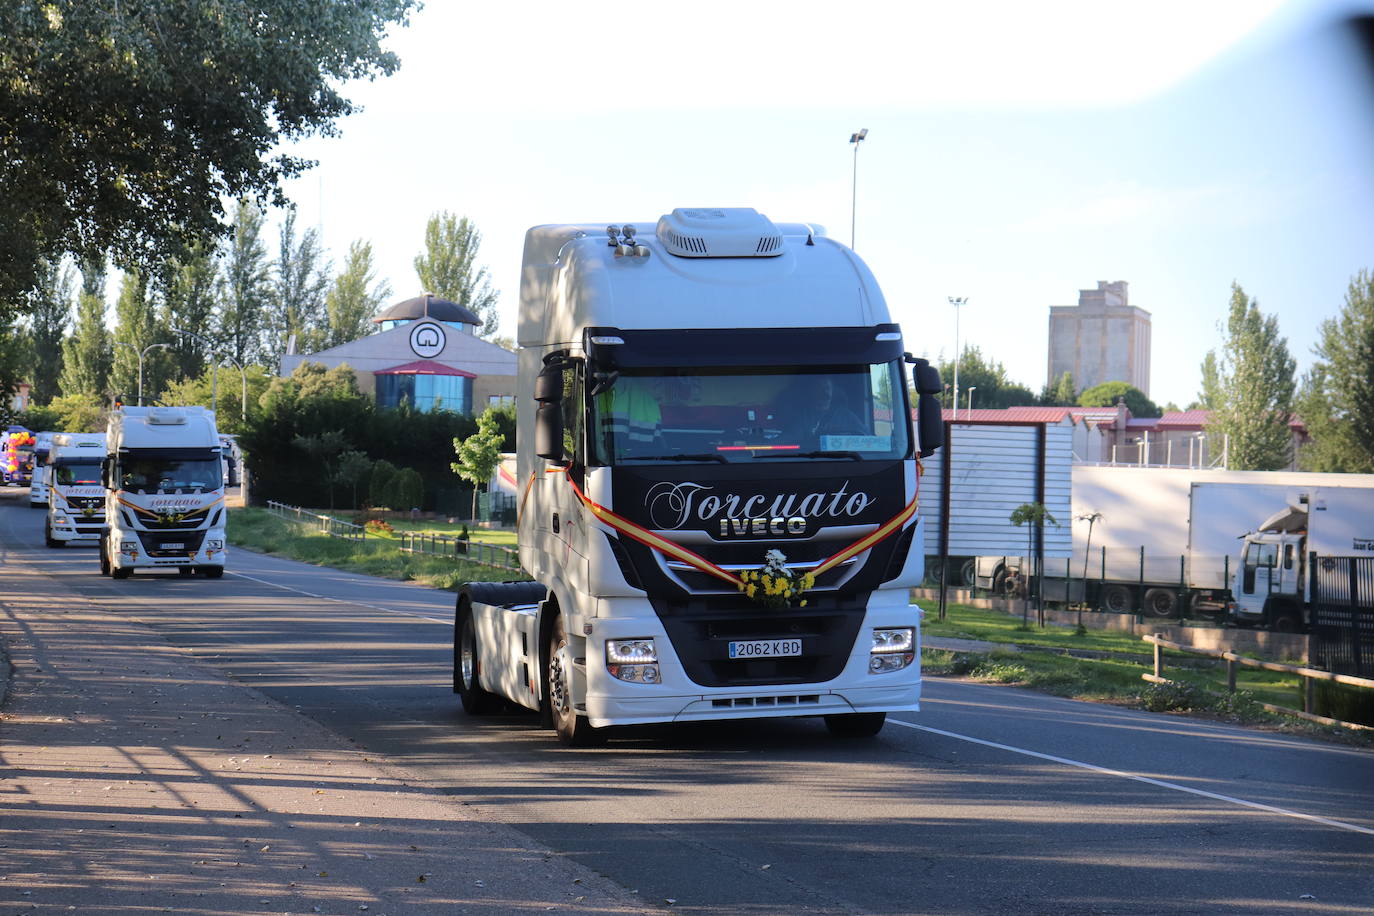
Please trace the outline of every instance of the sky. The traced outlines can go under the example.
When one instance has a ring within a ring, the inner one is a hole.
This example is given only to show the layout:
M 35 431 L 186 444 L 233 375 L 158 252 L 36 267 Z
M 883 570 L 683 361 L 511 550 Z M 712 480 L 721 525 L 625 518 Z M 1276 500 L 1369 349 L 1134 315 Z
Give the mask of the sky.
M 1343 14 L 1372 7 L 1335 0 L 1207 0 L 991 2 L 697 2 L 686 8 L 660 4 L 463 4 L 432 0 L 386 43 L 403 61 L 395 76 L 345 87 L 364 110 L 342 121 L 338 138 L 311 138 L 290 148 L 320 164 L 286 186 L 301 225 L 318 227 L 337 267 L 353 239 L 371 240 L 378 271 L 397 301 L 423 292 L 413 269 L 428 217 L 442 210 L 472 219 L 483 235 L 480 256 L 500 294 L 501 333 L 513 337 L 523 232 L 542 222 L 633 223 L 646 232 L 673 207 L 752 206 L 776 221 L 820 224 L 869 262 L 912 353 L 946 359 L 955 353 L 956 313 L 947 298 L 967 297 L 957 321 L 960 344 L 975 346 L 1036 393 L 1045 384 L 1049 305 L 1071 305 L 1099 280 L 1127 280 L 1131 303 L 1152 313 L 1151 398 L 1185 407 L 1197 397 L 1200 365 L 1208 349 L 1220 348 L 1232 281 L 1239 283 L 1278 324 L 1301 371 L 1310 366 L 1319 323 L 1338 314 L 1353 274 L 1374 267 L 1374 115 L 1368 71 L 1336 26 Z M 856 152 L 848 137 L 862 127 L 869 135 Z

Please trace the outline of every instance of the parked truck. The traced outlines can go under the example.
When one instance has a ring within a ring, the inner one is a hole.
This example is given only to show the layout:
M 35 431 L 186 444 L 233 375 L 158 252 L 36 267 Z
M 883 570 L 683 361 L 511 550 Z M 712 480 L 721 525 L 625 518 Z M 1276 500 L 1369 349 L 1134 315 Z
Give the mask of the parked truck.
M 465 709 L 475 715 L 512 703 L 540 711 L 565 745 L 587 744 L 615 725 L 786 716 L 822 716 L 833 733 L 854 736 L 876 734 L 889 712 L 917 710 L 920 696 L 919 613 L 907 593 L 922 577 L 918 457 L 940 447 L 939 372 L 906 353 L 875 280 L 855 253 L 806 225 L 778 225 L 750 209 L 678 209 L 660 219 L 650 238 L 628 225 L 544 225 L 526 234 L 520 301 L 517 400 L 518 525 L 520 558 L 529 582 L 466 584 L 456 601 L 453 683 Z M 912 364 L 919 405 L 909 405 L 906 365 Z
M 1234 601 L 1230 606 L 1235 623 L 1247 626 L 1264 625 L 1279 631 L 1296 632 L 1305 629 L 1310 620 L 1312 596 L 1309 563 L 1337 557 L 1374 557 L 1374 490 L 1336 487 L 1291 492 L 1286 505 L 1261 522 L 1257 529 L 1245 535 L 1233 587 Z M 1370 581 L 1359 587 L 1365 606 L 1370 606 Z
M 1374 476 L 1216 470 L 1077 466 L 1072 471 L 1073 556 L 1046 562 L 1042 587 L 1047 600 L 1086 601 L 1089 605 L 1116 612 L 1136 611 L 1158 619 L 1188 616 L 1222 621 L 1230 619 L 1232 587 L 1240 562 L 1241 539 L 1268 515 L 1286 506 L 1292 492 L 1320 484 L 1351 484 L 1346 489 L 1374 493 Z M 978 557 L 978 586 L 1009 594 L 1025 589 L 1031 567 L 1019 556 Z
M 106 436 L 102 434 L 78 434 L 58 433 L 51 437 L 46 462 L 35 474 L 35 479 L 42 477 L 46 482 L 48 508 L 44 528 L 44 543 L 50 548 L 62 547 L 70 543 L 98 544 L 105 521 L 105 492 L 101 484 L 101 465 L 106 453 Z
M 106 436 L 107 452 L 101 468 L 106 523 L 100 535 L 100 573 L 122 580 L 136 569 L 174 568 L 184 576 L 198 571 L 211 578 L 221 578 L 226 563 L 224 483 L 221 447 L 213 413 L 200 406 L 188 407 L 121 407 L 110 414 Z

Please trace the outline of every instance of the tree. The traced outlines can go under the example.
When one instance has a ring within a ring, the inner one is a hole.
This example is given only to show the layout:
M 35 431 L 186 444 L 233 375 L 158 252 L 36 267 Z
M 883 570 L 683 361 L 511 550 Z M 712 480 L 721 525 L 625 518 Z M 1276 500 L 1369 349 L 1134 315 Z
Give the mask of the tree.
M 1138 389 L 1123 381 L 1113 381 L 1101 383 L 1085 390 L 1080 395 L 1078 401 L 1079 406 L 1088 407 L 1114 407 L 1120 399 L 1125 398 L 1126 406 L 1134 417 L 1159 417 L 1161 413 L 1157 405 Z
M 250 424 L 255 412 L 260 410 L 260 400 L 275 377 L 261 366 L 246 366 L 247 410 L 243 406 L 244 379 L 240 377 L 238 368 L 227 366 L 216 368 L 212 366 L 207 368 L 198 376 L 169 383 L 163 391 L 162 398 L 163 403 L 178 405 L 199 405 L 216 411 L 216 426 L 220 433 L 241 434 L 245 428 L 243 418 L 246 413 Z
M 1312 440 L 1301 451 L 1302 466 L 1307 470 L 1374 473 L 1374 273 L 1362 269 L 1350 282 L 1340 315 L 1321 323 L 1314 353 L 1318 360 L 1304 377 L 1297 408 Z
M 312 466 L 320 469 L 322 478 L 328 482 L 329 510 L 333 510 L 335 506 L 334 493 L 334 486 L 338 479 L 338 463 L 340 458 L 348 449 L 349 442 L 341 430 L 331 430 L 315 435 L 296 435 L 292 441 L 293 446 L 308 457 Z
M 289 212 L 281 228 L 277 258 L 274 263 L 269 292 L 269 306 L 266 313 L 266 355 L 271 367 L 278 365 L 292 335 L 296 336 L 296 352 L 313 353 L 324 339 L 327 322 L 326 295 L 330 283 L 317 229 L 307 229 L 297 243 L 295 232 L 296 214 Z
M 390 285 L 384 282 L 376 286 L 371 242 L 356 240 L 351 244 L 341 273 L 335 278 L 326 298 L 328 321 L 328 335 L 325 341 L 325 347 L 333 347 L 366 336 L 371 330 L 371 321 L 381 305 L 390 295 Z
M 77 302 L 76 319 L 72 336 L 65 340 L 63 346 L 63 369 L 60 379 L 60 388 L 64 397 L 80 396 L 100 405 L 106 397 L 111 366 L 112 344 L 110 336 L 105 326 L 104 267 L 101 262 L 87 262 L 82 265 L 82 289 Z
M 167 341 L 149 300 L 147 288 L 142 275 L 136 269 L 125 273 L 115 308 L 117 324 L 113 336 L 114 347 L 110 383 L 113 390 L 132 400 L 139 389 L 139 366 L 142 353 L 144 403 L 154 402 L 166 375 L 169 362 L 159 348 L 147 349 L 152 344 Z
M 355 509 L 359 507 L 358 498 L 358 483 L 370 474 L 373 463 L 364 452 L 356 450 L 347 450 L 338 456 L 334 473 L 334 481 L 343 486 L 351 488 L 352 498 L 351 506 Z
M 262 352 L 262 340 L 268 296 L 269 268 L 265 243 L 261 237 L 263 214 L 251 201 L 240 200 L 236 211 L 233 236 L 223 260 L 224 292 L 215 323 L 216 336 L 224 351 L 241 365 L 257 361 Z
M 486 337 L 494 333 L 500 324 L 497 306 L 498 292 L 490 287 L 487 267 L 477 265 L 476 260 L 482 235 L 467 217 L 458 218 L 445 210 L 430 217 L 426 228 L 424 253 L 415 258 L 414 263 L 423 290 L 461 305 L 473 312 L 482 322 L 476 334 Z
M 1074 406 L 1078 405 L 1079 394 L 1071 372 L 1066 371 L 1052 384 L 1047 383 L 1039 401 L 1045 406 Z
M 295 0 L 146 0 L 134 3 L 60 1 L 0 4 L 0 148 L 0 196 L 6 202 L 0 213 L 0 311 L 16 306 L 19 295 L 36 287 L 40 259 L 56 262 L 64 252 L 88 259 L 110 253 L 116 264 L 154 269 L 190 241 L 222 233 L 222 200 L 249 197 L 285 202 L 279 185 L 313 164 L 281 151 L 303 137 L 336 133 L 335 123 L 356 109 L 339 91 L 346 81 L 394 73 L 400 61 L 380 45 L 388 26 L 405 23 L 417 0 L 359 0 L 347 3 L 300 3 Z
M 500 461 L 501 450 L 505 437 L 501 429 L 501 421 L 490 407 L 477 419 L 478 429 L 475 434 L 461 439 L 455 438 L 452 444 L 459 460 L 450 466 L 461 478 L 473 484 L 472 508 L 471 517 L 476 518 L 477 486 L 487 486 Z
M 979 347 L 966 344 L 959 366 L 960 396 L 960 410 L 968 407 L 970 390 L 976 388 L 974 407 L 1002 409 L 1013 406 L 1034 405 L 1037 401 L 1036 395 L 1025 386 L 1010 379 L 1002 363 L 996 360 L 984 358 Z M 942 379 L 950 382 L 954 376 L 953 362 L 941 361 L 938 368 Z
M 1205 356 L 1200 368 L 1200 390 L 1196 405 L 1196 409 L 1215 410 L 1221 405 L 1222 397 L 1220 389 L 1220 378 L 1216 351 L 1209 350 Z
M 1043 537 L 1043 526 L 1047 522 L 1056 526 L 1060 525 L 1044 504 L 1036 502 L 1022 504 L 1016 507 L 1009 516 L 1009 520 L 1017 527 L 1027 526 L 1028 543 L 1027 562 L 1031 567 L 1031 574 L 1039 578 L 1039 570 L 1035 567 L 1039 559 L 1033 547 L 1037 537 Z M 1027 625 L 1026 617 L 1028 613 L 1029 594 L 1026 594 L 1027 600 L 1023 606 L 1023 625 Z
M 167 352 L 172 363 L 172 377 L 178 379 L 192 379 L 201 375 L 212 357 L 206 343 L 206 335 L 212 333 L 211 322 L 218 309 L 221 292 L 219 265 L 210 246 L 195 242 L 168 263 L 157 279 L 162 301 L 162 321 L 172 332 L 169 339 L 172 345 Z
M 44 259 L 38 265 L 39 285 L 30 295 L 27 308 L 29 316 L 28 324 L 30 371 L 27 376 L 32 386 L 31 396 L 35 403 L 47 403 L 58 394 L 63 361 L 62 344 L 68 327 L 71 323 L 75 281 L 73 268 L 67 263 L 55 263 Z
M 1216 368 L 1216 400 L 1207 430 L 1226 436 L 1229 467 L 1239 470 L 1277 470 L 1289 465 L 1290 430 L 1295 390 L 1295 362 L 1289 354 L 1286 339 L 1280 336 L 1276 317 L 1263 317 L 1255 300 L 1250 299 L 1237 283 L 1233 283 L 1224 343 L 1220 354 L 1214 356 Z

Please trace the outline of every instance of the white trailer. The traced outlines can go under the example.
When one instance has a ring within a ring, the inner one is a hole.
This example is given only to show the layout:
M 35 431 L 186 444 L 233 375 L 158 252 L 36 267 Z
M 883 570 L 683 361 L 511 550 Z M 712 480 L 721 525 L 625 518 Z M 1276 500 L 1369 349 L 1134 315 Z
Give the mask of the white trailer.
M 1255 530 L 1246 535 L 1234 581 L 1233 618 L 1240 625 L 1265 625 L 1281 631 L 1295 632 L 1304 628 L 1310 620 L 1312 595 L 1309 564 L 1313 558 L 1374 557 L 1374 490 L 1346 487 L 1324 487 L 1290 491 L 1286 506 L 1261 521 Z M 1373 583 L 1365 582 L 1361 591 L 1367 604 Z
M 135 569 L 173 568 L 185 576 L 198 571 L 211 578 L 221 578 L 226 562 L 224 482 L 221 448 L 213 413 L 201 406 L 185 407 L 123 407 L 110 414 L 107 430 L 107 454 L 102 465 L 106 524 L 100 536 L 100 572 L 120 580 L 129 577 Z
M 777 225 L 751 209 L 681 209 L 662 217 L 647 238 L 625 224 L 535 226 L 526 237 L 520 301 L 517 416 L 518 527 L 521 560 L 531 582 L 467 584 L 455 604 L 454 687 L 469 714 L 491 711 L 507 701 L 541 712 L 565 744 L 585 744 L 617 724 L 821 715 L 834 733 L 873 735 L 889 712 L 919 709 L 919 612 L 907 598 L 923 571 L 917 459 L 940 445 L 939 375 L 926 361 L 908 357 L 872 274 L 853 252 L 807 225 Z M 918 442 L 909 420 L 907 363 L 920 393 Z
M 1116 612 L 1139 610 L 1149 616 L 1168 618 L 1184 615 L 1213 619 L 1226 617 L 1242 537 L 1266 516 L 1285 507 L 1294 489 L 1339 485 L 1374 490 L 1374 475 L 1233 471 L 1192 468 L 1153 468 L 1079 465 L 1072 468 L 1072 560 L 1046 564 L 1047 594 L 1068 596 Z M 979 585 L 994 588 L 1022 565 L 1019 557 L 986 557 L 979 560 Z
M 44 539 L 47 547 L 56 548 L 75 543 L 98 544 L 105 520 L 105 496 L 101 481 L 101 465 L 106 453 L 106 438 L 104 434 L 80 434 L 58 433 L 51 436 L 45 464 L 35 470 L 35 481 L 41 476 L 47 484 L 47 509 L 44 528 Z

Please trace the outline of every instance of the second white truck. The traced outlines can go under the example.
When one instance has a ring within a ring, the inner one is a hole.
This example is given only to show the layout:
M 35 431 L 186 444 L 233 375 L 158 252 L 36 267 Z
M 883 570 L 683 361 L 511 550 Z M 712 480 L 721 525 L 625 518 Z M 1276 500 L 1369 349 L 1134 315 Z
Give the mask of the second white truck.
M 212 411 L 197 407 L 124 407 L 111 413 L 107 429 L 107 454 L 102 466 L 106 523 L 100 537 L 100 571 L 117 579 L 128 578 L 135 569 L 175 569 L 184 576 L 199 572 L 211 578 L 222 577 L 226 561 L 224 481 L 221 446 Z
M 44 529 L 45 546 L 55 548 L 74 543 L 98 544 L 105 520 L 105 494 L 101 482 L 101 467 L 106 451 L 105 434 L 56 433 L 52 436 L 45 463 L 35 469 L 34 479 L 45 481 L 47 510 Z

